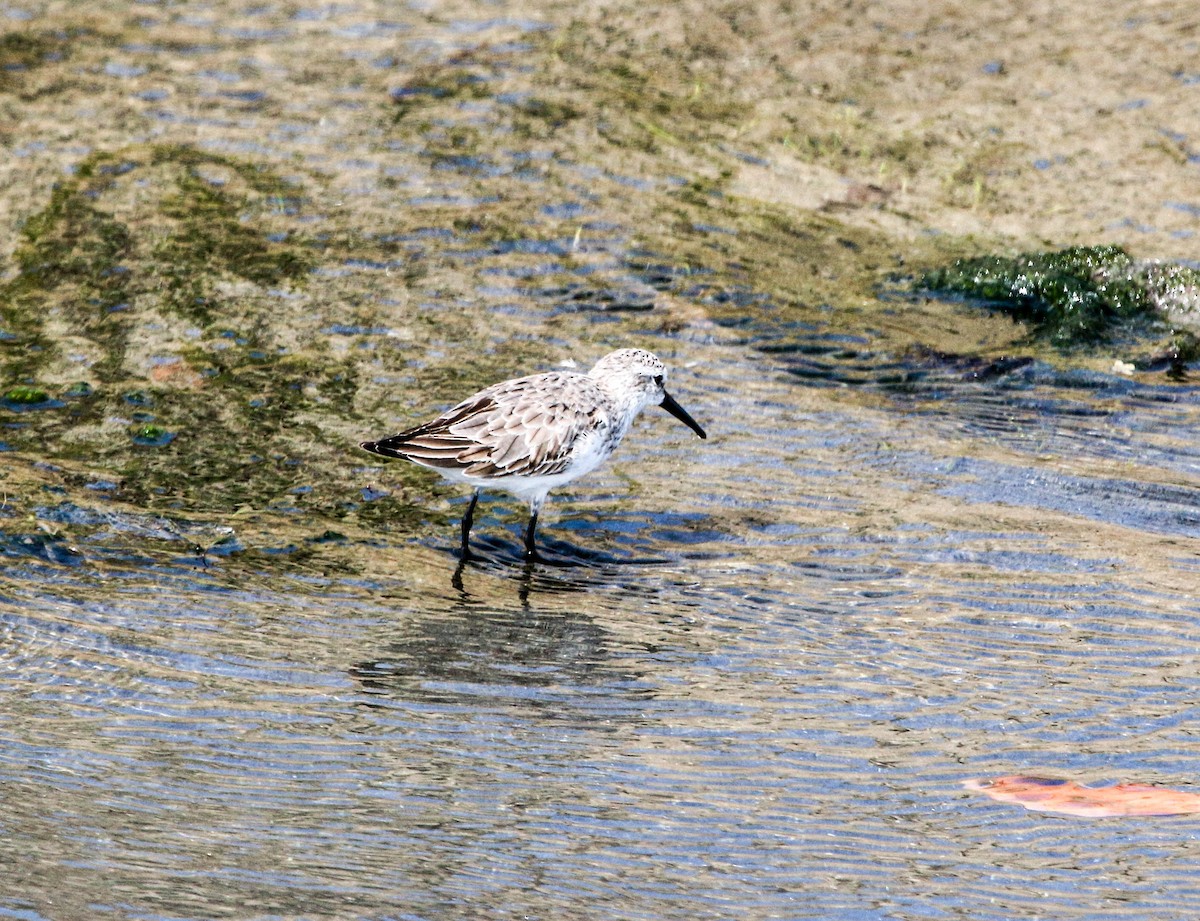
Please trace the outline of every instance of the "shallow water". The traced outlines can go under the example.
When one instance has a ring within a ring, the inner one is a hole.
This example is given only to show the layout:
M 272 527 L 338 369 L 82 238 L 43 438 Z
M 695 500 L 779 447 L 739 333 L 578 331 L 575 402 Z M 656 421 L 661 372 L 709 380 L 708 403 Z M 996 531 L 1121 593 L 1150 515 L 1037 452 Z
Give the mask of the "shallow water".
M 344 435 L 356 509 L 398 496 L 430 518 L 419 529 L 320 524 L 301 542 L 308 481 L 276 500 L 265 519 L 127 509 L 101 474 L 81 487 L 44 488 L 34 504 L 0 503 L 0 918 L 454 918 L 839 919 L 1189 918 L 1200 908 L 1194 869 L 1200 834 L 1195 818 L 1083 820 L 1026 812 L 963 790 L 964 779 L 1023 773 L 1188 787 L 1200 773 L 1196 745 L 1200 388 L 1022 361 L 998 364 L 895 351 L 824 308 L 797 316 L 758 293 L 690 283 L 633 250 L 634 229 L 608 221 L 593 197 L 605 182 L 642 191 L 679 182 L 560 161 L 572 194 L 530 210 L 528 239 L 483 244 L 449 229 L 397 234 L 395 259 L 355 258 L 317 268 L 323 294 L 368 291 L 373 311 L 316 296 L 306 317 L 323 349 L 373 356 L 406 349 L 403 372 L 381 357 L 359 381 L 358 403 L 398 424 L 465 386 L 442 372 L 520 353 L 584 362 L 634 338 L 668 360 L 673 393 L 711 434 L 704 443 L 664 413 L 648 410 L 611 465 L 553 496 L 543 513 L 541 542 L 561 565 L 525 567 L 520 557 L 523 510 L 502 497 L 480 504 L 474 538 L 482 559 L 460 567 L 454 550 L 465 497 L 397 485 L 397 470 L 352 453 L 359 418 L 322 421 Z M 444 158 L 433 166 L 352 126 L 367 94 L 359 84 L 315 78 L 298 91 L 284 66 L 305 35 L 341 37 L 368 68 L 387 70 L 385 49 L 445 58 L 486 38 L 498 71 L 520 67 L 521 36 L 543 26 L 501 7 L 495 19 L 437 18 L 416 7 L 344 4 L 294 11 L 262 4 L 227 19 L 205 5 L 174 16 L 211 42 L 152 49 L 128 43 L 96 79 L 123 82 L 159 132 L 194 131 L 198 146 L 327 168 L 339 193 L 378 227 L 390 208 L 485 204 L 495 175 L 561 193 L 538 169 L 551 155 L 505 147 L 485 162 Z M 710 308 L 721 322 L 657 323 L 661 292 Z M 389 274 L 415 261 L 434 265 L 429 286 L 404 288 Z M 497 131 L 490 99 L 462 104 L 462 119 Z M 413 313 L 435 331 L 429 348 L 407 339 Z M 334 222 L 307 201 L 295 219 L 318 228 Z M 331 548 L 312 563 L 297 546 Z M 168 80 L 164 61 L 192 62 Z
M 1194 897 L 1194 819 L 1079 821 L 1028 813 L 964 792 L 961 780 L 1022 772 L 1187 786 L 1200 769 L 1191 737 L 1197 696 L 1195 558 L 1187 533 L 1200 496 L 1189 476 L 1197 435 L 1196 390 L 1172 387 L 1172 402 L 1121 382 L 1081 387 L 1048 372 L 988 385 L 942 382 L 933 405 L 887 400 L 876 406 L 805 384 L 749 345 L 678 344 L 676 389 L 714 434 L 701 444 L 664 414 L 641 421 L 613 467 L 575 485 L 549 507 L 543 534 L 550 551 L 576 565 L 524 569 L 519 560 L 520 511 L 503 502 L 480 509 L 480 561 L 456 571 L 452 527 L 419 543 L 383 539 L 363 548 L 363 574 L 342 579 L 231 572 L 222 560 L 90 565 L 9 553 L 3 600 L 5 715 L 0 725 L 6 916 L 15 917 L 898 917 L 1175 917 Z M 1166 483 L 1061 470 L 1065 450 L 1078 450 L 1078 420 L 1087 420 L 1087 457 L 1128 464 L 1131 450 Z M 996 428 L 997 407 L 1010 407 L 1012 425 Z M 1020 409 L 1034 401 L 1040 432 Z

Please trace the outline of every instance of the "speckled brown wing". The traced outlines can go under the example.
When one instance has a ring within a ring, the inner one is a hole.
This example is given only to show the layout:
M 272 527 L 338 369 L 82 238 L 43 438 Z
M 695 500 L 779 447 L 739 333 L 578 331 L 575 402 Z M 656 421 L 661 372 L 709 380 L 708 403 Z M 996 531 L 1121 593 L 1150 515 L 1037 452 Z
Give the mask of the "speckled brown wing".
M 433 420 L 380 441 L 364 443 L 361 447 L 378 454 L 404 458 L 429 467 L 457 470 L 466 475 L 484 478 L 508 476 L 550 476 L 566 470 L 577 437 L 586 430 L 606 428 L 607 399 L 600 387 L 586 375 L 563 372 L 551 372 L 495 384 L 463 401 Z

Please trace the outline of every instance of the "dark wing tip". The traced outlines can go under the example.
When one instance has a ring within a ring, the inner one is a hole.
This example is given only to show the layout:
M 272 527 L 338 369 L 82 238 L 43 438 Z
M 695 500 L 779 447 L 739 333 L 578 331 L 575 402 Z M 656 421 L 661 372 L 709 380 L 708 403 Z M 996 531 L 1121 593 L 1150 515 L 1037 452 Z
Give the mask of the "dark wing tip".
M 384 439 L 379 441 L 360 442 L 360 447 L 365 450 L 374 454 L 387 457 L 394 457 L 399 456 L 394 450 L 390 443 L 393 439 Z

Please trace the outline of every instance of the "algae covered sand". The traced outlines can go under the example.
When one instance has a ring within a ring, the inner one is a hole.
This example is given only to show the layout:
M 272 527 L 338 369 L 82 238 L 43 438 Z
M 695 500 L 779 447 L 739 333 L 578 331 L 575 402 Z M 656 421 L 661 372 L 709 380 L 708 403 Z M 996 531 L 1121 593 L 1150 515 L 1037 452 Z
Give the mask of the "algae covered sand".
M 25 4 L 6 20 L 0 42 L 0 207 L 10 231 L 0 243 L 0 345 L 6 509 L 24 521 L 50 489 L 81 506 L 103 500 L 106 508 L 263 530 L 277 543 L 338 553 L 321 535 L 441 526 L 447 513 L 436 480 L 396 464 L 382 476 L 353 446 L 488 382 L 648 336 L 686 341 L 733 336 L 748 319 L 786 339 L 794 329 L 826 329 L 880 355 L 911 350 L 999 357 L 1013 350 L 1106 368 L 1132 348 L 1097 346 L 1065 358 L 1023 326 L 958 303 L 878 296 L 961 259 L 1105 244 L 1140 260 L 1190 256 L 1200 191 L 1187 123 L 1195 101 L 1186 6 L 1166 3 L 1139 17 L 1079 4 L 1003 10 L 961 5 L 605 4 L 404 5 L 365 2 L 327 10 L 289 4 L 218 4 Z M 1152 353 L 1179 333 L 1153 322 L 1136 350 Z M 54 526 L 68 531 L 84 519 L 66 516 Z
M 923 274 L 918 286 L 935 293 L 969 299 L 1000 310 L 1027 324 L 1033 333 L 1069 351 L 1111 342 L 1118 333 L 1152 338 L 1169 323 L 1173 323 L 1174 371 L 1181 376 L 1187 363 L 1196 359 L 1195 308 L 1200 287 L 1200 272 L 1185 265 L 1134 261 L 1121 246 L 1096 246 L 1020 254 L 1014 257 L 986 256 L 961 259 Z

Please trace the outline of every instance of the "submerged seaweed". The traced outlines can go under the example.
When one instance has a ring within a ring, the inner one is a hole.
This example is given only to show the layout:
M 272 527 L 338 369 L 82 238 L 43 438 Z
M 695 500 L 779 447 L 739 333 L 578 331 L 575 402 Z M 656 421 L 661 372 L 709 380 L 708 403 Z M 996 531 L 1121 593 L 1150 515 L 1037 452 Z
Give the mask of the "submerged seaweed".
M 1074 247 L 1055 252 L 1021 254 L 1015 257 L 987 256 L 958 260 L 945 267 L 928 272 L 918 281 L 918 287 L 935 294 L 948 294 L 975 300 L 1010 313 L 1014 318 L 1028 322 L 1036 333 L 1065 348 L 1107 341 L 1116 326 L 1138 318 L 1152 318 L 1159 314 L 1144 277 L 1126 251 L 1117 246 Z
M 223 276 L 265 286 L 296 283 L 304 279 L 313 263 L 301 248 L 272 242 L 247 214 L 264 211 L 263 202 L 277 201 L 288 193 L 288 185 L 264 167 L 180 145 L 162 144 L 92 154 L 77 167 L 75 177 L 55 187 L 48 206 L 25 221 L 15 256 L 20 275 L 0 288 L 0 310 L 14 328 L 36 336 L 39 316 L 56 302 L 68 309 L 75 328 L 107 340 L 119 353 L 128 322 L 123 316 L 137 298 L 150 298 L 191 321 L 207 325 L 219 315 L 215 290 Z M 118 181 L 129 174 L 153 178 L 162 190 L 160 200 L 134 210 L 108 206 L 123 197 L 116 193 Z M 218 171 L 233 180 L 216 185 L 204 177 L 203 170 Z M 121 356 L 112 355 L 101 371 L 113 374 Z

